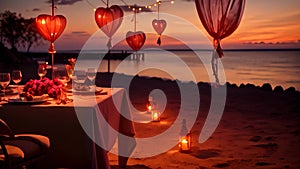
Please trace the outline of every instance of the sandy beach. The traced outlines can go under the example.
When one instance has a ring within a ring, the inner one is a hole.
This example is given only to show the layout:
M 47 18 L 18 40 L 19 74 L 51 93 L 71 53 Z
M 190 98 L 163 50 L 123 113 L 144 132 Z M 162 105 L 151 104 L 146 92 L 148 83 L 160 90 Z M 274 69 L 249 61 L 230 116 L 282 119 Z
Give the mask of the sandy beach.
M 96 85 L 101 86 L 110 86 L 112 75 L 121 77 L 125 79 L 132 79 L 128 93 L 130 100 L 134 107 L 142 112 L 146 110 L 147 101 L 150 92 L 155 89 L 159 89 L 164 92 L 167 98 L 167 104 L 160 122 L 140 123 L 135 122 L 136 138 L 143 138 L 155 136 L 166 130 L 176 119 L 181 102 L 180 97 L 180 92 L 178 88 L 178 83 L 184 85 L 197 85 L 201 98 L 198 116 L 194 125 L 191 130 L 192 136 L 192 147 L 190 153 L 180 153 L 177 145 L 166 152 L 152 157 L 144 158 L 129 158 L 128 164 L 128 168 L 144 169 L 171 169 L 175 168 L 184 169 L 204 169 L 213 168 L 248 169 L 252 168 L 275 169 L 289 168 L 294 169 L 300 168 L 300 160 L 298 155 L 300 139 L 300 92 L 291 87 L 285 90 L 266 84 L 262 86 L 257 86 L 250 84 L 232 84 L 228 83 L 221 87 L 227 89 L 226 102 L 224 112 L 221 121 L 212 136 L 205 142 L 200 144 L 198 141 L 199 135 L 207 117 L 211 102 L 211 84 L 201 82 L 197 84 L 168 80 L 158 78 L 142 77 L 136 76 L 134 77 L 122 74 L 102 73 L 98 73 L 96 79 Z M 37 69 L 33 66 L 29 67 L 21 66 L 24 76 L 23 83 L 30 78 L 37 78 L 37 75 L 31 73 Z M 110 163 L 113 169 L 118 169 L 118 156 L 109 152 L 109 157 Z
M 199 83 L 198 85 L 201 97 L 200 108 L 196 122 L 191 131 L 192 135 L 192 148 L 190 153 L 180 153 L 177 146 L 166 152 L 159 155 L 147 158 L 130 158 L 128 162 L 129 168 L 147 168 L 158 169 L 185 168 L 194 169 L 217 168 L 266 168 L 270 169 L 289 168 L 300 168 L 300 161 L 298 156 L 300 137 L 300 106 L 298 103 L 300 99 L 300 92 L 289 89 L 281 92 L 272 90 L 264 85 L 264 87 L 255 86 L 250 84 L 237 86 L 227 83 L 227 93 L 225 109 L 221 120 L 216 130 L 213 134 L 206 142 L 199 144 L 198 139 L 209 109 L 211 96 L 210 95 L 211 89 L 209 84 L 205 83 Z M 169 125 L 162 125 L 163 122 L 171 125 L 177 116 L 176 112 L 180 105 L 180 96 L 175 81 L 165 80 L 155 78 L 139 77 L 135 77 L 131 83 L 130 89 L 135 89 L 129 91 L 129 97 L 134 106 L 142 111 L 145 111 L 148 97 L 147 93 L 154 89 L 160 89 L 165 92 L 168 102 L 160 123 L 135 123 L 136 137 L 150 137 L 158 134 L 167 129 Z M 97 83 L 107 86 L 111 75 L 107 74 L 101 74 L 97 76 Z M 109 158 L 113 168 L 117 168 L 117 156 L 110 153 Z
M 45 169 L 96 169 L 100 168 L 115 169 L 300 169 L 300 28 L 300 1 L 294 0 L 257 1 L 245 0 L 222 0 L 216 1 L 194 0 L 158 0 L 154 1 L 112 0 L 91 1 L 75 0 L 29 1 L 5 0 L 0 2 L 0 82 L 0 120 L 12 122 L 12 132 L 3 131 L 1 127 L 0 140 L 0 168 Z M 40 134 L 46 137 L 26 136 L 13 136 L 24 133 Z M 153 120 L 155 116 L 160 120 Z

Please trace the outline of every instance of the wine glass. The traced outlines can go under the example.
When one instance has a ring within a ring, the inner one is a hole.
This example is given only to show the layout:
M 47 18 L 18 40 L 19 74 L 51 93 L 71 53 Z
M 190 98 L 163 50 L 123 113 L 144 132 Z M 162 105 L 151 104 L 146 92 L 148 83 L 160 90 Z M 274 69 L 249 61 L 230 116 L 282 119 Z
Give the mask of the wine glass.
M 67 64 L 65 66 L 67 72 L 70 79 L 72 79 L 74 72 L 74 68 L 71 66 Z
M 61 65 L 57 66 L 54 68 L 53 77 L 59 79 L 64 85 L 66 87 L 68 82 L 70 81 L 70 78 L 68 73 L 64 65 Z
M 84 85 L 83 85 L 85 82 L 87 78 L 87 72 L 84 70 L 74 70 L 74 73 L 72 79 L 76 84 L 74 85 L 75 89 L 80 89 L 84 87 Z
M 18 91 L 18 95 L 20 93 L 19 89 L 19 85 L 17 85 L 21 82 L 22 78 L 22 74 L 20 70 L 13 70 L 11 76 L 13 77 L 11 77 L 13 81 L 17 86 Z
M 0 85 L 2 86 L 4 94 L 4 99 L 5 97 L 5 92 L 6 88 L 9 84 L 11 79 L 10 78 L 10 73 L 0 73 Z
M 93 82 L 96 76 L 97 70 L 94 68 L 88 68 L 87 73 L 87 77 L 90 81 L 91 84 L 93 84 Z
M 45 63 L 41 63 L 40 65 L 39 63 L 38 70 L 38 76 L 39 74 L 41 81 L 43 77 L 44 76 L 47 74 L 47 70 L 46 67 L 47 69 L 47 64 Z

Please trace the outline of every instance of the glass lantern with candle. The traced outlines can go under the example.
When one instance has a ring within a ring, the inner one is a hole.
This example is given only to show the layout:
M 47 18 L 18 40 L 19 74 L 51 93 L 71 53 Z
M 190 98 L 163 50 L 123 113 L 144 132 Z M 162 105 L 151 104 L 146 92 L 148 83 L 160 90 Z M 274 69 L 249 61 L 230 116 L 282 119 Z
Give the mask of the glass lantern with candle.
M 179 151 L 182 152 L 189 152 L 191 149 L 191 134 L 192 133 L 188 132 L 186 125 L 186 121 L 187 120 L 183 119 L 182 126 L 180 133 L 179 144 L 178 143 L 179 147 Z
M 151 111 L 152 121 L 155 122 L 159 122 L 160 120 L 160 112 L 157 110 L 155 109 Z
M 179 142 L 179 151 L 182 152 L 189 152 L 191 149 L 191 134 L 189 133 L 185 136 L 181 136 Z

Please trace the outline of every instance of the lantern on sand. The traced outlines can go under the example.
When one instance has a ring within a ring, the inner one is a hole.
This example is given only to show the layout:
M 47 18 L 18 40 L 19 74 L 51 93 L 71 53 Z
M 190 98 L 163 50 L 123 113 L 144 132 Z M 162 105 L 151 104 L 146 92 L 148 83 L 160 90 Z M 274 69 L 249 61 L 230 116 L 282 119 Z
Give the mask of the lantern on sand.
M 48 52 L 52 54 L 52 77 L 53 79 L 54 61 L 54 53 L 56 53 L 55 49 L 54 48 L 54 41 L 61 35 L 64 30 L 66 26 L 66 18 L 62 15 L 54 15 L 54 0 L 52 0 L 52 15 L 42 14 L 38 16 L 35 20 L 35 23 L 38 31 L 44 38 L 50 42 L 50 46 L 48 50 Z
M 160 112 L 156 109 L 155 109 L 151 111 L 152 121 L 155 122 L 159 122 L 160 120 Z
M 182 152 L 189 152 L 191 149 L 191 136 L 190 132 L 188 132 L 186 125 L 186 121 L 187 120 L 183 119 L 182 126 L 180 133 L 179 142 L 179 151 Z

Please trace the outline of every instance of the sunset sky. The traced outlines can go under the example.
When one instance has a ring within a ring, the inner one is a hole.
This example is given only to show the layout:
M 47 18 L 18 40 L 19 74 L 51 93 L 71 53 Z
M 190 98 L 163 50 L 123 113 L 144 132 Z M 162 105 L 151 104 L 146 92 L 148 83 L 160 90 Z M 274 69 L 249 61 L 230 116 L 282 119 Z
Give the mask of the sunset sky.
M 300 48 L 300 0 L 247 0 L 243 17 L 239 27 L 231 36 L 221 41 L 224 49 L 245 48 Z M 94 13 L 93 9 L 101 6 L 105 6 L 101 0 L 60 0 L 56 4 L 57 8 L 55 14 L 59 14 L 64 15 L 67 19 L 67 26 L 61 37 L 55 43 L 57 50 L 80 50 L 85 42 L 96 32 L 99 30 L 94 20 Z M 162 3 L 160 8 L 162 13 L 166 13 L 172 15 L 171 19 L 164 18 L 168 24 L 167 28 L 163 34 L 170 36 L 184 32 L 186 44 L 190 44 L 196 49 L 199 42 L 197 38 L 206 37 L 210 41 L 211 39 L 202 26 L 196 10 L 194 1 L 190 0 L 175 0 L 175 5 L 168 2 Z M 23 17 L 27 18 L 36 17 L 40 14 L 51 14 L 51 4 L 46 0 L 28 0 L 24 1 L 16 0 L 2 0 L 0 3 L 0 11 L 10 10 L 12 12 L 21 13 Z M 151 25 L 151 21 L 157 17 L 156 7 L 152 7 L 153 13 L 147 13 L 147 18 L 138 13 L 137 22 L 137 28 L 147 33 L 155 33 Z M 124 2 L 129 5 L 137 4 L 143 6 L 155 3 L 157 0 L 145 0 L 141 1 L 131 0 L 110 0 L 109 5 L 124 5 Z M 133 27 L 132 17 L 123 20 L 122 25 L 118 31 L 118 34 L 124 36 L 129 29 Z M 179 25 L 187 25 L 183 21 L 193 25 L 204 33 L 201 35 Z M 46 41 L 45 45 L 33 48 L 32 50 L 47 50 L 49 45 Z M 168 39 L 164 39 L 163 44 L 169 44 Z M 125 16 L 130 15 L 133 13 L 126 11 Z

